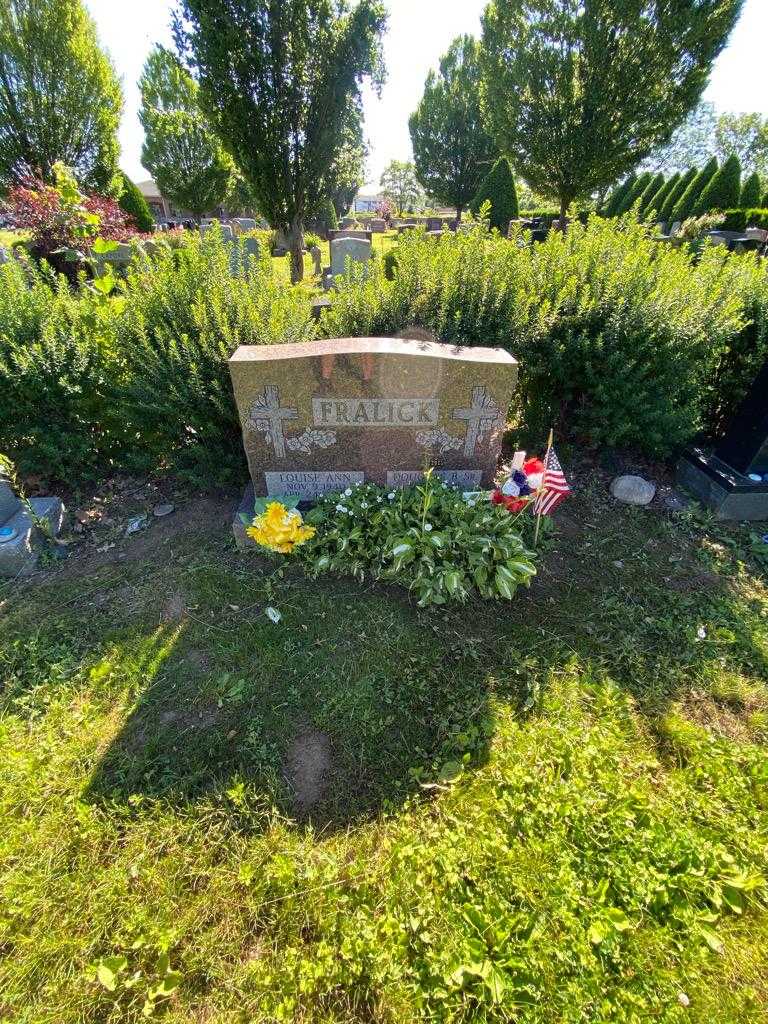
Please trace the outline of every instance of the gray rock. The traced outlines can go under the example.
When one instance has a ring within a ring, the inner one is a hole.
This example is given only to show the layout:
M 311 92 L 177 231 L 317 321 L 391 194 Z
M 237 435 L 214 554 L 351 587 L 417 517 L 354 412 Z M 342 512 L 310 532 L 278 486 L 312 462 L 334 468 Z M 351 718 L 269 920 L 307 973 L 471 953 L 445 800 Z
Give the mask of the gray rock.
M 34 524 L 32 519 L 23 506 L 0 527 L 0 577 L 13 578 L 30 575 L 36 568 L 44 541 L 44 536 Z M 52 537 L 58 536 L 63 522 L 64 506 L 60 499 L 54 498 L 32 498 L 30 503 L 36 516 L 47 522 Z
M 641 506 L 649 504 L 654 498 L 656 491 L 655 485 L 641 477 L 633 475 L 625 475 L 615 478 L 611 485 L 611 493 L 616 499 L 629 504 Z

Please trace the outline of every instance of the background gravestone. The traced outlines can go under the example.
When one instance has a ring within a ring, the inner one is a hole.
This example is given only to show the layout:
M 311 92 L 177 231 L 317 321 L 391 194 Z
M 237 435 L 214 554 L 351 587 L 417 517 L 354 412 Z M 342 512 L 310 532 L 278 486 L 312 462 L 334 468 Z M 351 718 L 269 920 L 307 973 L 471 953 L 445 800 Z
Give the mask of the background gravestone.
M 234 238 L 233 228 L 227 224 L 219 224 L 219 228 L 221 232 L 222 239 L 225 241 L 232 241 Z M 201 237 L 205 237 L 205 235 L 213 229 L 216 222 L 212 222 L 207 224 L 201 223 L 200 228 L 200 233 Z
M 257 226 L 256 220 L 252 218 L 233 218 L 232 222 L 238 234 L 256 230 Z
M 493 485 L 508 408 L 517 379 L 517 362 L 504 349 L 462 348 L 419 340 L 387 338 L 355 338 L 266 346 L 242 346 L 233 354 L 229 365 L 255 494 L 297 495 L 306 500 L 368 480 L 387 487 L 405 486 L 422 479 L 424 465 L 435 467 L 436 476 L 467 491 Z M 253 512 L 253 490 L 244 497 L 243 511 Z
M 678 467 L 678 482 L 714 511 L 718 519 L 768 520 L 768 360 L 762 368 L 724 435 L 711 453 L 699 447 L 685 453 Z
M 345 274 L 347 255 L 354 262 L 366 264 L 371 260 L 372 248 L 370 241 L 356 238 L 342 238 L 332 240 L 330 244 L 331 264 L 331 277 Z

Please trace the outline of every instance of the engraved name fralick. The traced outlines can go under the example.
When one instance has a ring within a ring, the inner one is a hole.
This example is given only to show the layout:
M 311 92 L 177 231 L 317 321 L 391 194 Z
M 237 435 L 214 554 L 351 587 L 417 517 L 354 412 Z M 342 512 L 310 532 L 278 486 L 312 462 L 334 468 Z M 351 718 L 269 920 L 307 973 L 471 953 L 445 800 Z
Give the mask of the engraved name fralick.
M 352 398 L 316 398 L 312 399 L 314 422 L 315 426 L 344 427 L 384 427 L 419 428 L 438 425 L 439 403 L 437 399 L 403 398 L 382 398 L 374 399 Z

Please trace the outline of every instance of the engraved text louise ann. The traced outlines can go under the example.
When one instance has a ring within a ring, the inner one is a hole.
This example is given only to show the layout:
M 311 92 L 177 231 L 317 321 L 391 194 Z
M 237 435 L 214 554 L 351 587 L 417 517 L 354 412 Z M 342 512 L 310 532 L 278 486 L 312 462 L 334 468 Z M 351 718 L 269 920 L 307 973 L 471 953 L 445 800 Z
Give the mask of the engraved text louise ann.
M 405 398 L 380 398 L 374 399 L 352 398 L 316 398 L 312 399 L 314 422 L 316 426 L 348 427 L 379 427 L 420 428 L 438 425 L 439 403 L 437 399 Z

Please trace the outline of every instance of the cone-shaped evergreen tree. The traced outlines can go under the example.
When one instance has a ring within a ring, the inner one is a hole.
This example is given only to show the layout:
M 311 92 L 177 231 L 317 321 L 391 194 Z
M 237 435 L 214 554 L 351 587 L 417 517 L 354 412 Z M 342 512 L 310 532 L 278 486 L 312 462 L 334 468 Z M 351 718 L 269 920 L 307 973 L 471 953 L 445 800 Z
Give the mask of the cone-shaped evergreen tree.
M 637 177 L 633 172 L 614 189 L 608 197 L 602 209 L 602 215 L 607 218 L 615 216 L 619 205 L 625 197 L 628 191 L 634 186 Z
M 718 169 L 718 160 L 713 156 L 705 166 L 696 175 L 680 198 L 672 213 L 671 218 L 673 222 L 682 222 L 693 214 L 702 193 Z
M 741 165 L 737 154 L 731 154 L 725 162 L 712 177 L 703 190 L 694 208 L 694 213 L 699 216 L 713 210 L 724 210 L 738 207 L 741 190 Z
M 761 185 L 760 178 L 756 171 L 746 178 L 742 187 L 738 206 L 745 209 L 754 208 L 759 206 L 761 199 Z
M 124 172 L 120 172 L 124 189 L 119 199 L 119 206 L 131 217 L 139 231 L 144 232 L 153 231 L 154 219 L 145 198 L 138 188 Z
M 645 172 L 638 176 L 632 188 L 628 190 L 624 197 L 617 207 L 617 215 L 621 215 L 630 210 L 636 201 L 640 198 L 650 182 L 653 176 L 650 172 Z
M 649 217 L 653 215 L 656 220 L 660 220 L 660 213 L 670 193 L 676 186 L 680 179 L 680 174 L 676 173 L 667 180 L 663 184 L 651 198 L 648 202 L 646 212 Z
M 676 206 L 682 196 L 695 178 L 699 170 L 695 167 L 690 167 L 685 174 L 680 177 L 676 185 L 670 191 L 666 199 L 660 212 L 660 219 L 669 224 L 673 222 L 673 214 Z
M 649 208 L 648 204 L 663 185 L 665 180 L 663 173 L 658 173 L 652 177 L 642 194 L 640 199 L 639 216 L 643 217 Z
M 472 213 L 476 217 L 481 206 L 488 199 L 491 203 L 490 226 L 497 229 L 503 234 L 507 234 L 510 220 L 518 218 L 519 209 L 514 177 L 509 161 L 506 157 L 500 157 L 493 166 L 481 184 L 477 194 L 471 204 Z

